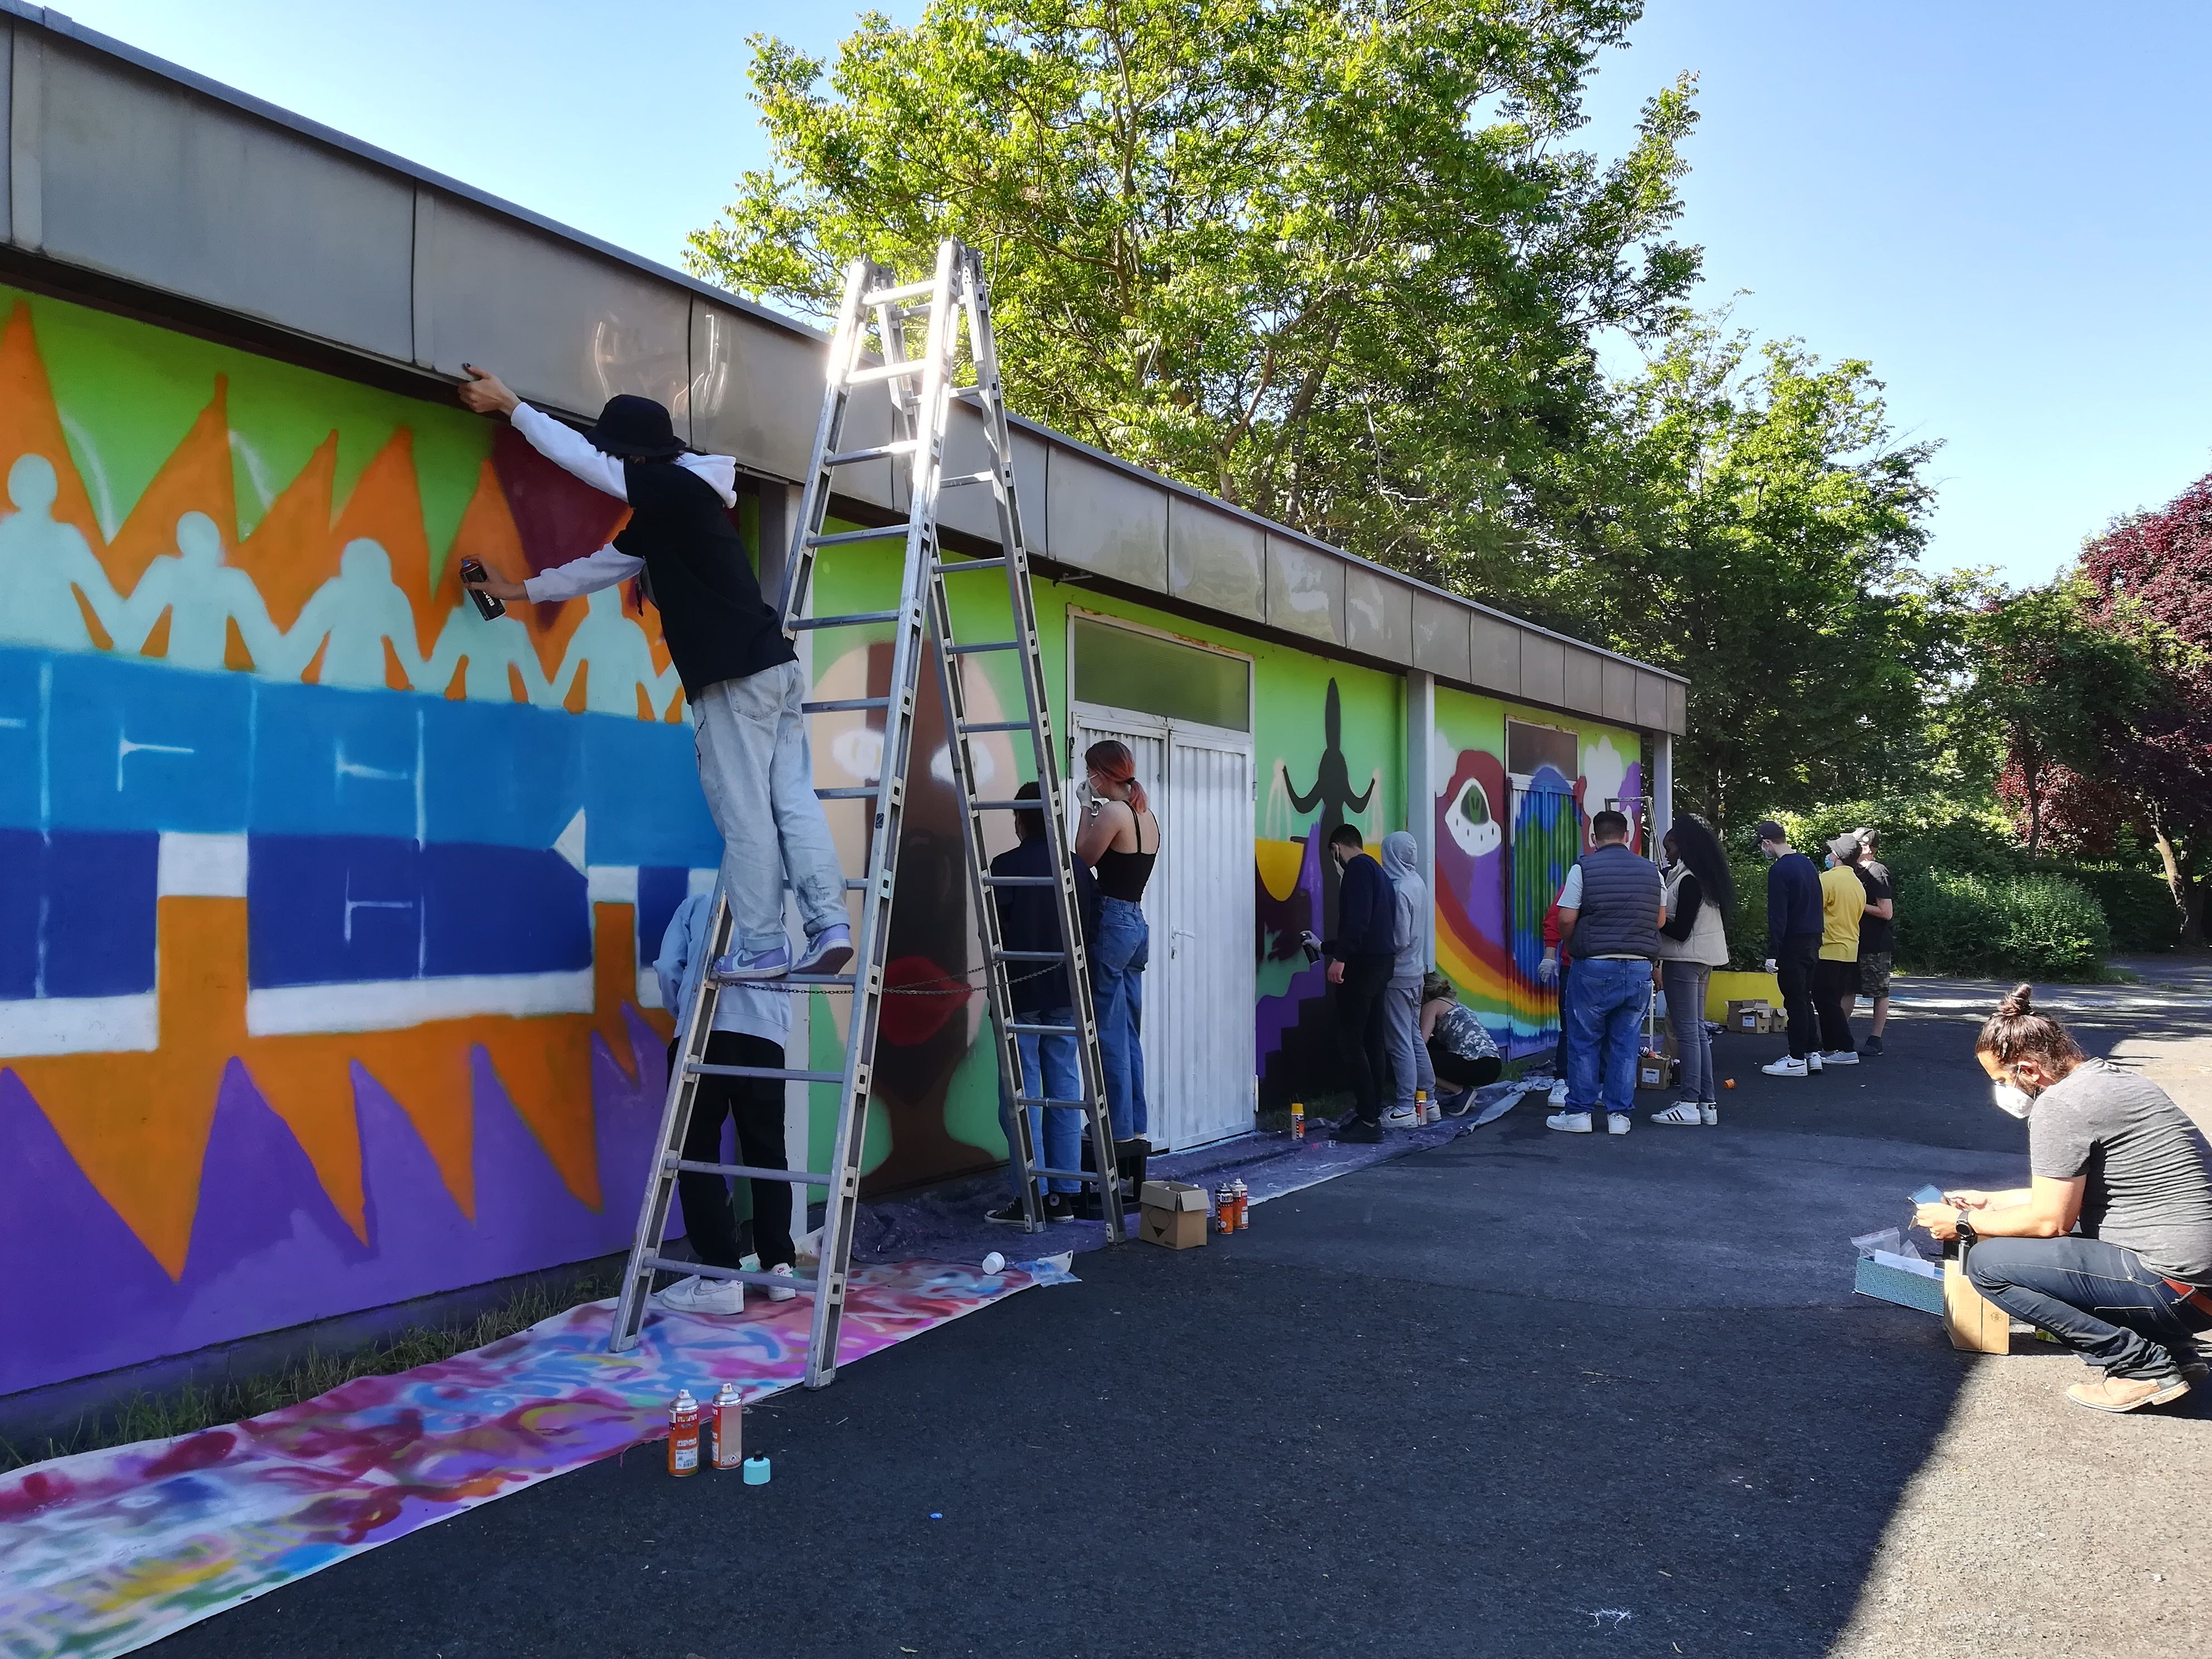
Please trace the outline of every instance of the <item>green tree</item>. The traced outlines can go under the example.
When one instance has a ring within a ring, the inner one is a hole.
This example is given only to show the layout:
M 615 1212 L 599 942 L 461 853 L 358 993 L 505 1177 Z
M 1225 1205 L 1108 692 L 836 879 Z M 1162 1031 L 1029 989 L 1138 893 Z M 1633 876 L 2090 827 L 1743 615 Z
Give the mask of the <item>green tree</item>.
M 696 272 L 761 300 L 819 315 L 835 302 L 843 264 L 864 252 L 919 270 L 945 235 L 958 235 L 985 255 L 1012 404 L 1025 415 L 1355 550 L 1464 589 L 1509 599 L 1525 586 L 1528 550 L 1574 487 L 1571 464 L 1603 398 L 1590 337 L 1609 326 L 1645 337 L 1667 326 L 1697 274 L 1697 253 L 1663 239 L 1678 210 L 1679 143 L 1694 120 L 1687 78 L 1651 99 L 1630 153 L 1609 163 L 1573 144 L 1583 83 L 1599 50 L 1624 41 L 1636 0 L 939 0 L 909 28 L 870 14 L 829 64 L 758 35 L 750 80 L 775 162 L 744 176 L 720 220 L 690 241 Z
M 1688 322 L 1615 398 L 1608 449 L 1586 459 L 1583 500 L 1547 560 L 1542 595 L 1553 614 L 1645 660 L 1680 668 L 1691 678 L 1687 734 L 1676 745 L 1676 785 L 1688 802 L 1721 824 L 1744 812 L 1889 792 L 1929 763 L 1928 697 L 1957 675 L 1964 578 L 1923 579 L 1915 567 L 1932 493 L 1924 474 L 1935 444 L 1899 442 L 1869 366 L 1854 359 L 1826 365 L 1794 342 L 1753 349 L 1749 337 L 1707 319 Z

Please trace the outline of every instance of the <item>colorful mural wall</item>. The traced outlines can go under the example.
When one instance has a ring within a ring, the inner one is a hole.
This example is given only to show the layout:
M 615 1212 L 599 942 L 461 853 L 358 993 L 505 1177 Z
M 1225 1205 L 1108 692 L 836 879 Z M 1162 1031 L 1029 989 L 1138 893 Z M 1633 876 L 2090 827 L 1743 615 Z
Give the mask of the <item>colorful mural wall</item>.
M 666 917 L 715 860 L 678 686 L 652 616 L 617 592 L 484 622 L 447 576 L 464 556 L 517 577 L 597 546 L 623 509 L 544 465 L 504 427 L 58 301 L 0 289 L 0 1277 L 15 1322 L 41 1339 L 0 1345 L 0 1392 L 612 1250 L 626 1241 L 663 1080 L 660 1031 L 638 988 Z

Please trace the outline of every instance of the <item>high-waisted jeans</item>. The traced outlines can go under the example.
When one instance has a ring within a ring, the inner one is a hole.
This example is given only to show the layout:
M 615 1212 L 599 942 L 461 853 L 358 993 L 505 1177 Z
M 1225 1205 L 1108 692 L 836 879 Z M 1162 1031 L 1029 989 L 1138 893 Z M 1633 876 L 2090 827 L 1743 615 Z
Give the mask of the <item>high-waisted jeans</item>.
M 1097 934 L 1091 952 L 1093 994 L 1113 1134 L 1117 1141 L 1146 1135 L 1149 1128 L 1141 1042 L 1142 977 L 1149 956 L 1149 929 L 1140 904 L 1102 895 L 1098 902 Z

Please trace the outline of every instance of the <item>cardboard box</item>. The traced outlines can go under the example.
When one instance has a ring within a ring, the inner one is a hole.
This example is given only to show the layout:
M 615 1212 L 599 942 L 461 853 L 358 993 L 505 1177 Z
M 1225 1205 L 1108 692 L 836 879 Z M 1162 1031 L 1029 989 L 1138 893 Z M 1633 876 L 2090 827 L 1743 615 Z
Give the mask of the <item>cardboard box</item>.
M 1203 1187 L 1179 1182 L 1146 1180 L 1140 1189 L 1139 1238 L 1175 1250 L 1202 1246 L 1207 1242 L 1209 1195 Z
M 1638 1056 L 1637 1087 L 1639 1091 L 1660 1091 L 1670 1087 L 1674 1068 L 1673 1061 L 1662 1053 L 1646 1052 Z
M 1942 1279 L 1930 1270 L 1932 1265 L 1884 1252 L 1877 1251 L 1873 1257 L 1857 1257 L 1854 1287 L 1855 1292 L 1938 1316 L 1944 1312 L 1944 1286 Z
M 1763 1000 L 1737 1000 L 1728 1002 L 1725 1023 L 1726 1030 L 1735 1032 L 1765 1034 L 1776 1029 L 1776 1016 L 1771 1006 Z
M 1947 1331 L 1955 1349 L 2002 1355 L 2010 1352 L 2011 1322 L 2008 1315 L 1980 1295 L 1966 1275 L 1960 1254 L 1954 1249 L 1943 1262 L 1943 1310 Z

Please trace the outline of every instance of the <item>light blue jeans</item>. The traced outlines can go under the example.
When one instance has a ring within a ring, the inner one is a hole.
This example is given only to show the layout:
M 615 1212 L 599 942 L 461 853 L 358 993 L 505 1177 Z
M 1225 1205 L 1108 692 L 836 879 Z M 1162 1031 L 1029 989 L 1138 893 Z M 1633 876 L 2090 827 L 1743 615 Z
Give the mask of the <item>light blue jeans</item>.
M 1568 1052 L 1568 1111 L 1586 1112 L 1601 1109 L 1626 1115 L 1632 1110 L 1636 1084 L 1641 1020 L 1651 994 L 1651 963 L 1646 959 L 1577 958 L 1574 963 Z
M 1025 1097 L 1079 1101 L 1083 1093 L 1076 1039 L 1073 1035 L 1016 1034 L 1022 1060 L 1022 1093 Z M 1040 1148 L 1043 1167 L 1077 1170 L 1081 1156 L 1083 1117 L 1079 1108 L 1029 1108 L 1033 1144 Z M 1020 1175 L 1012 1152 L 1015 1137 L 1012 1102 L 1001 1084 L 1000 1122 L 1009 1145 L 1009 1188 L 1018 1199 L 1020 1195 Z M 1073 1007 L 1059 1007 L 1016 1015 L 1016 1024 L 1074 1025 L 1076 1021 Z M 1080 1182 L 1071 1178 L 1049 1178 L 1040 1182 L 1042 1189 L 1073 1194 L 1081 1190 Z
M 1097 933 L 1091 955 L 1093 992 L 1113 1133 L 1116 1141 L 1147 1134 L 1149 1125 L 1141 1044 L 1142 974 L 1148 962 L 1149 933 L 1140 904 L 1101 895 Z
M 734 916 L 736 948 L 751 952 L 774 949 L 786 941 L 784 884 L 787 874 L 810 936 L 847 919 L 842 871 L 814 783 L 802 702 L 808 689 L 804 670 L 793 661 L 705 687 L 694 703 L 696 755 L 706 804 L 724 843 L 720 878 Z

